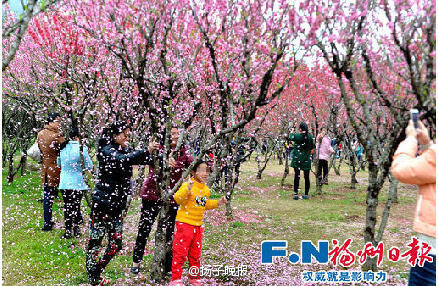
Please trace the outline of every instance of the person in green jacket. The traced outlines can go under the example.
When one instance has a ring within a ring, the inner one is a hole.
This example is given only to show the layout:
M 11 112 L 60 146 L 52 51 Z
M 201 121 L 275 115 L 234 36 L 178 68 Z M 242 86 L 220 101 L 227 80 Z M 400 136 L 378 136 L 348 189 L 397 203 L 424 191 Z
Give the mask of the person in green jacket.
M 301 122 L 299 126 L 299 133 L 291 133 L 289 136 L 289 140 L 293 141 L 294 145 L 292 155 L 291 167 L 294 168 L 295 175 L 294 178 L 294 199 L 298 201 L 298 192 L 300 176 L 300 171 L 302 170 L 304 174 L 305 182 L 305 194 L 302 199 L 308 199 L 308 197 L 310 186 L 310 180 L 309 176 L 311 167 L 311 150 L 315 148 L 314 139 L 312 135 L 308 133 L 308 128 L 307 123 Z

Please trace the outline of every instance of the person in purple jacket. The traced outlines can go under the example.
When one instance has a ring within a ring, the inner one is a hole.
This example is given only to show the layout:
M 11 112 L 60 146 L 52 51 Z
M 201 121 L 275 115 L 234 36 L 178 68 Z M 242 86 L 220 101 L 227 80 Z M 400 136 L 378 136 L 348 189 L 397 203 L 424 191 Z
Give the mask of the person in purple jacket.
M 140 217 L 138 233 L 133 253 L 133 263 L 130 271 L 134 274 L 139 274 L 139 264 L 143 259 L 146 243 L 152 227 L 155 221 L 163 202 L 160 201 L 160 197 L 156 187 L 156 180 L 155 171 L 153 166 L 149 166 L 149 172 L 141 191 L 140 196 L 142 199 L 141 217 Z M 194 160 L 188 149 L 182 146 L 176 159 L 170 156 L 169 164 L 171 168 L 170 179 L 170 188 L 174 187 L 176 183 L 180 180 L 184 171 Z M 178 206 L 172 198 L 169 213 L 169 217 L 165 223 L 166 227 L 166 242 L 172 244 L 175 222 Z M 179 129 L 176 127 L 172 127 L 171 132 L 171 148 L 173 151 L 177 144 L 179 137 Z M 165 272 L 171 275 L 172 265 L 172 248 L 168 249 L 171 250 L 166 253 Z
M 318 165 L 317 176 L 320 183 L 321 184 L 328 184 L 328 162 L 330 155 L 335 152 L 334 151 L 331 145 L 331 141 L 325 130 L 321 130 L 323 131 L 317 136 L 316 149 L 317 154 L 318 152 Z

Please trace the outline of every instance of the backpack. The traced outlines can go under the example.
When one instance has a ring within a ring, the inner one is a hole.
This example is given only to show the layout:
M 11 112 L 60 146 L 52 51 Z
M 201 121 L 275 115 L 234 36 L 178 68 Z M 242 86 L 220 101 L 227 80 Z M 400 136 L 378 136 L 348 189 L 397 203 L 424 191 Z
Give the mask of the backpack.
M 27 155 L 31 158 L 37 162 L 41 162 L 41 152 L 39 148 L 37 140 L 36 140 L 34 144 L 27 150 Z

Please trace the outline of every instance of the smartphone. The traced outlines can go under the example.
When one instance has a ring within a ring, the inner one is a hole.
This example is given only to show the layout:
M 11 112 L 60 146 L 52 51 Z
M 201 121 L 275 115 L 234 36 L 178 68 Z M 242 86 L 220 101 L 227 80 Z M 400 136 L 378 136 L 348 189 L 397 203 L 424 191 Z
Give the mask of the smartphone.
M 418 124 L 418 117 L 419 111 L 416 109 L 411 109 L 410 111 L 412 122 L 413 120 L 414 126 L 417 129 L 419 127 Z

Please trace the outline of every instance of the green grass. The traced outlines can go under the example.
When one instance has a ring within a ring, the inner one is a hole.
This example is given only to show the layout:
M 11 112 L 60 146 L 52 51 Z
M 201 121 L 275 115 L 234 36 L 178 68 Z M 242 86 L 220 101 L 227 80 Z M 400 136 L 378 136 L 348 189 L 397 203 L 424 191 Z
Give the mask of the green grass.
M 256 164 L 253 160 L 243 165 L 238 189 L 234 192 L 232 204 L 237 213 L 251 214 L 255 212 L 261 221 L 245 223 L 237 218 L 233 221 L 215 225 L 206 220 L 203 244 L 203 254 L 205 261 L 211 263 L 225 263 L 231 259 L 218 254 L 216 250 L 229 242 L 236 242 L 244 254 L 248 245 L 260 245 L 261 241 L 269 239 L 284 239 L 288 241 L 290 250 L 299 250 L 301 240 L 310 240 L 315 243 L 322 239 L 337 239 L 341 242 L 350 237 L 354 239 L 351 249 L 356 250 L 363 247 L 363 232 L 365 209 L 367 172 L 362 171 L 356 175 L 360 183 L 355 190 L 350 190 L 348 166 L 341 166 L 341 177 L 330 173 L 328 186 L 323 186 L 323 195 L 315 195 L 315 177 L 311 174 L 310 200 L 300 200 L 296 201 L 292 199 L 293 169 L 288 176 L 284 187 L 280 186 L 283 169 L 276 161 L 269 163 L 260 181 L 255 179 Z M 63 231 L 63 205 L 61 197 L 54 202 L 54 220 L 59 224 L 52 232 L 41 232 L 43 212 L 42 203 L 38 201 L 42 196 L 39 171 L 31 171 L 24 177 L 16 177 L 14 183 L 9 185 L 5 180 L 7 171 L 3 170 L 2 184 L 3 228 L 3 277 L 5 285 L 78 285 L 87 283 L 85 267 L 85 252 L 87 240 L 87 223 L 82 227 L 83 236 L 79 239 L 64 240 L 59 238 Z M 412 211 L 415 207 L 416 191 L 412 187 L 399 184 L 399 203 L 393 206 L 384 238 L 385 246 L 405 246 L 412 233 Z M 125 281 L 129 275 L 129 268 L 132 262 L 132 248 L 135 241 L 139 217 L 140 200 L 133 200 L 125 222 L 124 233 L 124 249 L 110 262 L 105 271 L 105 276 L 115 281 Z M 384 258 L 384 270 L 395 269 L 391 274 L 405 277 L 409 267 L 405 262 L 390 262 Z M 380 193 L 378 213 L 380 217 L 388 192 L 387 183 Z M 148 254 L 142 265 L 142 270 L 147 276 L 152 255 Z M 82 207 L 84 219 L 88 219 L 88 210 L 84 199 Z M 212 190 L 211 198 L 216 199 L 223 195 Z M 304 193 L 304 179 L 300 183 L 300 195 Z M 150 239 L 155 238 L 153 229 Z
M 27 177 L 17 177 L 12 184 L 7 184 L 4 179 L 7 174 L 3 171 L 3 232 L 3 254 L 5 281 L 5 285 L 13 285 L 19 283 L 20 279 L 42 283 L 54 277 L 65 277 L 70 273 L 83 272 L 81 267 L 84 253 L 82 249 L 74 248 L 75 241 L 62 241 L 59 237 L 60 231 L 46 233 L 41 231 L 43 213 L 42 202 L 37 201 L 43 197 L 39 174 L 31 171 Z M 62 218 L 62 211 L 60 199 L 57 199 L 52 210 L 56 221 Z M 25 272 L 21 266 L 25 266 Z M 59 283 L 66 280 L 62 279 Z
M 87 238 L 87 220 L 82 228 L 83 235 L 81 239 L 75 239 L 65 240 L 60 238 L 63 232 L 63 206 L 61 192 L 53 205 L 53 220 L 59 222 L 59 228 L 49 232 L 40 231 L 43 223 L 43 211 L 42 202 L 37 201 L 43 197 L 39 172 L 30 172 L 24 177 L 17 177 L 11 185 L 5 181 L 7 171 L 3 170 L 3 193 L 2 197 L 3 215 L 3 227 L 2 231 L 3 241 L 3 272 L 5 285 L 12 285 L 21 284 L 32 285 L 37 284 L 48 285 L 64 283 L 71 283 L 75 285 L 87 282 L 85 267 L 85 242 Z M 131 257 L 121 255 L 116 258 L 108 269 L 108 277 L 113 279 L 124 278 L 124 272 L 120 271 Z M 88 219 L 88 209 L 83 199 L 82 208 L 84 217 Z M 24 266 L 27 271 L 22 271 Z
M 220 193 L 213 190 L 212 189 L 210 196 L 211 199 L 219 199 L 224 195 Z
M 231 223 L 231 227 L 236 228 L 240 228 L 244 226 L 244 223 L 239 221 L 235 221 Z

